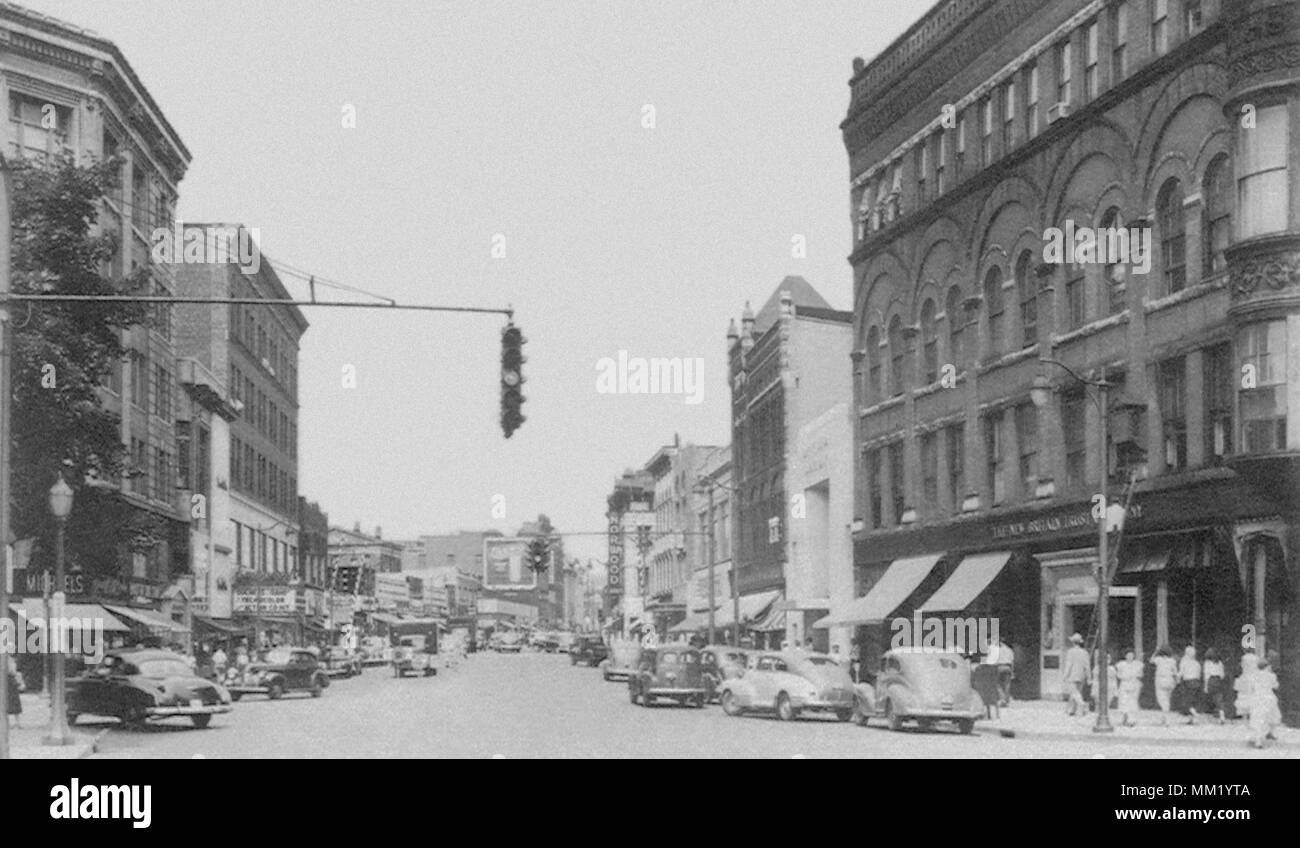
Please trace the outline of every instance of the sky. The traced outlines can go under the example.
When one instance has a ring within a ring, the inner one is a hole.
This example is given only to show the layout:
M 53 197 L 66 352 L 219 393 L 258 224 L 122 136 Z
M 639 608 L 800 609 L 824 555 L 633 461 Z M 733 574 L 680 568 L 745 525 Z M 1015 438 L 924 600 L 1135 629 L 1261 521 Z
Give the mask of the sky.
M 320 503 L 336 526 L 382 527 L 385 539 L 491 527 L 508 533 L 544 512 L 560 532 L 593 533 L 565 539 L 570 555 L 604 559 L 603 512 L 615 477 L 673 441 L 726 445 L 730 435 L 725 329 L 749 300 L 756 311 L 785 275 L 804 275 L 835 308 L 851 309 L 851 228 L 847 158 L 838 126 L 847 109 L 853 57 L 872 58 L 929 7 L 929 1 L 774 2 L 487 2 L 175 2 L 171 0 L 29 0 L 24 5 L 95 32 L 116 42 L 194 157 L 179 190 L 178 217 L 185 222 L 234 221 L 256 228 L 268 258 L 405 303 L 512 308 L 526 338 L 524 425 L 507 441 L 498 427 L 501 316 L 309 308 L 300 354 L 299 493 Z M 626 357 L 669 357 L 703 365 L 698 395 L 598 392 L 598 362 Z M 305 295 L 305 283 L 285 277 L 291 293 Z M 355 389 L 344 386 L 344 366 L 355 369 Z M 796 235 L 806 243 L 806 256 L 794 256 Z

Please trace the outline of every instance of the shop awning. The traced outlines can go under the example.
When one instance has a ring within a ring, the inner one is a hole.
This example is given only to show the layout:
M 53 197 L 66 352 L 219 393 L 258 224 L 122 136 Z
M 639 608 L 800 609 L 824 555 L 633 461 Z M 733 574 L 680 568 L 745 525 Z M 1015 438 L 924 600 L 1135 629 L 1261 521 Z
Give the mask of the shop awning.
M 947 580 L 933 596 L 919 607 L 920 612 L 941 611 L 963 611 L 981 594 L 1008 563 L 1012 555 L 1009 551 L 997 551 L 966 556 Z
M 62 615 L 67 619 L 88 619 L 101 624 L 104 632 L 129 632 L 130 628 L 98 604 L 64 603 Z M 11 603 L 9 608 L 25 619 L 45 619 L 49 613 L 43 598 L 26 598 L 20 603 Z
M 173 632 L 186 632 L 190 630 L 183 624 L 175 621 L 153 610 L 111 605 L 104 605 L 107 609 L 119 616 L 133 621 L 146 627 L 152 631 Z
M 669 628 L 668 633 L 692 633 L 698 630 L 704 629 L 708 627 L 707 617 L 707 613 L 694 613 L 687 616 L 681 621 Z M 715 613 L 715 627 L 716 625 L 717 613 Z
M 1142 550 L 1131 556 L 1126 553 L 1124 557 L 1124 563 L 1119 571 L 1123 574 L 1162 571 L 1169 567 L 1173 551 L 1171 546 L 1159 546 Z
M 760 632 L 767 632 L 784 631 L 786 627 L 786 611 L 778 608 L 774 603 L 769 609 L 765 616 L 751 625 L 751 629 Z
M 256 620 L 260 622 L 277 625 L 294 626 L 298 626 L 300 623 L 299 619 L 292 617 L 266 615 L 262 616 L 257 616 Z
M 938 552 L 914 557 L 895 560 L 866 594 L 814 623 L 815 628 L 826 628 L 831 626 L 854 625 L 885 621 L 926 578 L 945 554 Z
M 194 616 L 193 620 L 198 627 L 231 634 L 245 634 L 249 632 L 250 628 L 245 625 L 240 625 L 228 620 L 209 618 L 201 616 Z
M 398 616 L 393 614 L 381 613 L 369 613 L 371 620 L 390 626 L 401 622 L 403 620 Z
M 767 613 L 768 609 L 780 596 L 780 590 L 773 590 L 740 597 L 738 602 L 741 624 L 753 621 L 762 617 Z M 722 603 L 715 617 L 715 626 L 720 627 L 731 626 L 734 622 L 734 610 L 735 602 Z

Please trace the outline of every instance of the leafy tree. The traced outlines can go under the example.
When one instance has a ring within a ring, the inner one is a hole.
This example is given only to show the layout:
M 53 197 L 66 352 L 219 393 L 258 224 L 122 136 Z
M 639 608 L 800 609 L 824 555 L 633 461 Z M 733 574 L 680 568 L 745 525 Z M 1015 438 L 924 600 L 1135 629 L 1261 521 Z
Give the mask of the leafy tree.
M 85 485 L 87 480 L 116 480 L 126 473 L 126 451 L 120 440 L 120 415 L 104 408 L 98 387 L 104 376 L 128 354 L 121 341 L 122 330 L 146 322 L 149 313 L 145 305 L 121 302 L 15 303 L 10 308 L 12 335 L 13 443 L 11 481 L 12 528 L 15 538 L 39 538 L 32 566 L 47 567 L 51 558 L 53 528 L 47 501 L 48 491 L 60 472 L 77 494 L 68 528 L 68 557 L 91 573 L 115 573 L 124 550 L 146 551 L 163 538 L 166 521 L 131 506 L 113 490 Z M 11 285 L 14 292 L 92 295 L 144 293 L 149 280 L 147 267 L 115 279 L 107 273 L 119 244 L 115 233 L 95 233 L 105 193 L 114 187 L 120 169 L 114 161 L 78 167 L 70 157 L 44 164 L 23 160 L 13 162 Z

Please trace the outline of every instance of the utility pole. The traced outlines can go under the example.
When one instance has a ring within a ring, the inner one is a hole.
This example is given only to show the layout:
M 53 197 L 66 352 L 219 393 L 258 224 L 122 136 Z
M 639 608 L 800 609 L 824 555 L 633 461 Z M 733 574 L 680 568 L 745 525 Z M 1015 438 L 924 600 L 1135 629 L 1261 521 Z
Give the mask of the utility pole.
M 0 301 L 0 544 L 3 550 L 3 558 L 0 562 L 0 625 L 8 620 L 8 595 L 10 536 L 9 508 L 10 504 L 10 420 L 9 409 L 12 399 L 10 384 L 10 352 L 11 336 L 9 308 L 6 302 Z M 10 290 L 10 242 L 11 238 L 10 203 L 12 184 L 11 173 L 0 156 L 0 296 L 7 296 Z M 0 627 L 0 759 L 9 759 L 9 722 L 8 718 L 9 684 L 8 670 L 11 660 L 7 652 L 10 646 L 5 645 L 4 628 Z
M 715 535 L 714 512 L 714 481 L 710 480 L 708 490 L 708 575 L 708 645 L 716 644 L 715 635 Z

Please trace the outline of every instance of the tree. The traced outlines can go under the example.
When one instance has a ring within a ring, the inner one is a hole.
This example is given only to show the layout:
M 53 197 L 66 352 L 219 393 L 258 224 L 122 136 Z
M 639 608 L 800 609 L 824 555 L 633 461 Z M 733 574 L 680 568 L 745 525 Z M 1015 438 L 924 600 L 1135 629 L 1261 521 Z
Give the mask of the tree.
M 130 303 L 18 303 L 11 306 L 13 388 L 11 499 L 14 538 L 38 537 L 33 567 L 49 565 L 53 529 L 46 494 L 60 472 L 77 494 L 68 529 L 68 557 L 91 573 L 115 573 L 122 552 L 147 550 L 162 540 L 167 529 L 165 519 L 134 508 L 111 489 L 86 486 L 86 480 L 116 480 L 126 474 L 126 449 L 121 443 L 119 414 L 104 409 L 98 385 L 126 354 L 121 331 L 149 320 L 145 305 Z M 69 157 L 43 164 L 21 159 L 13 163 L 11 286 L 15 293 L 106 295 L 144 293 L 150 277 L 147 266 L 124 276 L 111 276 L 112 261 L 119 249 L 115 233 L 94 233 L 106 192 L 115 187 L 120 167 L 113 161 L 78 167 Z

